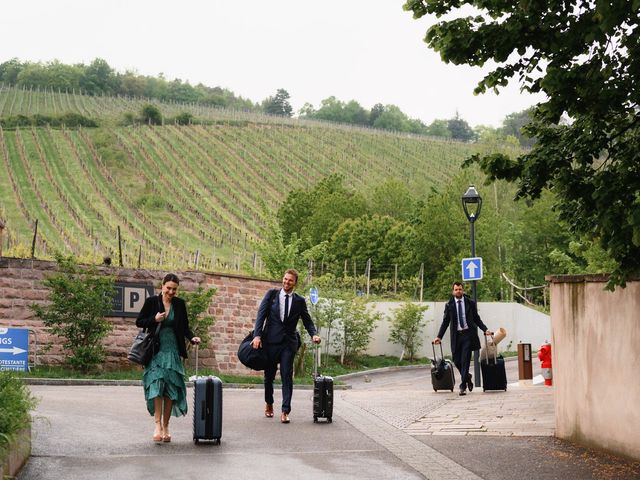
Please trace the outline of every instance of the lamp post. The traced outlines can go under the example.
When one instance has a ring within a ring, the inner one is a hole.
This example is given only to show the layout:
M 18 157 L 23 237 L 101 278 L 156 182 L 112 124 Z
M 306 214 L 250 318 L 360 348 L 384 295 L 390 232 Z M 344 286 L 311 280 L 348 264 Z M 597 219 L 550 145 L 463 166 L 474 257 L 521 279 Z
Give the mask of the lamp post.
M 482 204 L 482 198 L 473 185 L 470 185 L 466 192 L 464 194 L 461 199 L 464 212 L 470 224 L 471 250 L 471 256 L 476 257 L 475 248 L 475 222 L 480 215 Z M 479 350 L 474 350 L 474 364 L 475 386 L 481 387 L 480 378 Z M 472 280 L 472 296 L 473 300 L 477 305 L 477 299 L 476 280 Z

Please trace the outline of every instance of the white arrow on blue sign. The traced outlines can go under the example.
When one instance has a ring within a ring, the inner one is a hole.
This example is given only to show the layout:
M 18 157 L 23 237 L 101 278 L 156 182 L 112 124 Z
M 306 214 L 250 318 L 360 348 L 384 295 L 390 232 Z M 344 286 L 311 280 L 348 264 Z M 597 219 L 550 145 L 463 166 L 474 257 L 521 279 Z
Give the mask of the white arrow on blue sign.
M 464 281 L 470 281 L 479 280 L 483 278 L 483 274 L 482 257 L 473 257 L 469 258 L 462 259 L 462 277 Z
M 25 328 L 10 328 L 0 327 L 0 370 L 5 370 L 28 371 L 28 349 L 29 331 Z
M 312 304 L 315 305 L 317 304 L 319 297 L 318 291 L 316 287 L 312 287 L 310 290 L 310 299 Z

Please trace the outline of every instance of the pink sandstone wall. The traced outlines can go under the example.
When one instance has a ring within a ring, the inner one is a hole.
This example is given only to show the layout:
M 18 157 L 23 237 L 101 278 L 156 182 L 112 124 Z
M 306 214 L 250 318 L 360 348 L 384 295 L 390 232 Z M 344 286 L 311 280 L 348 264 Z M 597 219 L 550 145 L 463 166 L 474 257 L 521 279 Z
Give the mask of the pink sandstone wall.
M 604 289 L 608 277 L 602 276 L 547 276 L 550 282 L 551 304 L 553 380 L 556 427 L 558 437 L 640 460 L 640 411 L 637 405 L 640 394 L 640 383 L 637 379 L 640 366 L 640 281 L 628 281 L 626 288 L 617 288 L 612 292 Z
M 209 313 L 217 319 L 210 331 L 212 339 L 210 346 L 199 353 L 200 368 L 213 368 L 223 373 L 236 374 L 251 374 L 252 372 L 239 363 L 236 354 L 239 343 L 251 329 L 259 303 L 267 289 L 278 286 L 280 282 L 275 282 L 240 276 L 189 271 L 176 273 L 179 277 L 181 290 L 193 290 L 199 286 L 215 287 L 217 291 L 209 308 Z M 33 363 L 34 338 L 37 339 L 37 364 L 61 364 L 64 360 L 64 353 L 57 338 L 47 333 L 46 329 L 29 308 L 32 303 L 46 303 L 48 292 L 42 283 L 46 275 L 55 272 L 56 263 L 47 261 L 1 257 L 0 264 L 0 327 L 30 328 L 35 334 L 30 341 L 30 363 Z M 134 368 L 125 356 L 136 333 L 135 317 L 111 317 L 114 328 L 105 343 L 108 353 L 105 369 Z M 116 276 L 117 282 L 152 283 L 158 292 L 161 279 L 166 272 L 162 271 L 129 269 L 114 267 L 102 267 L 103 272 Z M 47 351 L 42 348 L 48 342 L 53 342 L 53 347 Z M 189 365 L 193 365 L 194 357 L 190 354 Z

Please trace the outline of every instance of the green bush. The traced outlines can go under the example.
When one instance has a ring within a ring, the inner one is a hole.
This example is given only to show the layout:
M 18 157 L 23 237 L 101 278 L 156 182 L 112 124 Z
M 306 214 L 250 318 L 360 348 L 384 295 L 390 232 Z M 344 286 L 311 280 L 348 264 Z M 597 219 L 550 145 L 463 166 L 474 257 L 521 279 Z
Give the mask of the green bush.
M 57 253 L 58 272 L 45 279 L 43 283 L 49 290 L 49 305 L 45 306 L 35 304 L 30 307 L 51 333 L 64 339 L 63 346 L 70 354 L 66 360 L 71 367 L 85 371 L 90 371 L 103 362 L 106 355 L 103 340 L 113 328 L 111 323 L 104 318 L 111 311 L 114 292 L 114 278 L 99 272 L 94 266 L 85 267 L 78 265 L 73 256 L 66 257 Z
M 15 377 L 11 371 L 0 371 L 0 460 L 4 459 L 8 450 L 8 445 L 16 436 L 20 431 L 29 426 L 31 418 L 30 413 L 35 407 L 37 403 L 21 380 Z

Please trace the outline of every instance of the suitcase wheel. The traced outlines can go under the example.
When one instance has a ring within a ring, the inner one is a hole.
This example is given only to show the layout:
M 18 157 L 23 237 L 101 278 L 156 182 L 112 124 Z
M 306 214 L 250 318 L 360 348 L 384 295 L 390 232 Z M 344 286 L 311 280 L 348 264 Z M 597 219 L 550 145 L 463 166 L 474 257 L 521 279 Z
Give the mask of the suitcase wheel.
M 486 388 L 483 388 L 483 392 L 486 392 Z
M 198 445 L 199 444 L 199 440 L 198 438 L 194 438 L 194 440 L 193 438 L 194 444 Z
M 433 387 L 433 389 L 436 393 L 437 391 L 436 387 Z
M 318 417 L 314 416 L 313 420 L 315 424 L 316 423 L 318 422 Z
M 455 390 L 453 388 L 449 390 L 452 392 Z
M 327 420 L 328 423 L 332 423 L 332 417 L 329 417 Z

